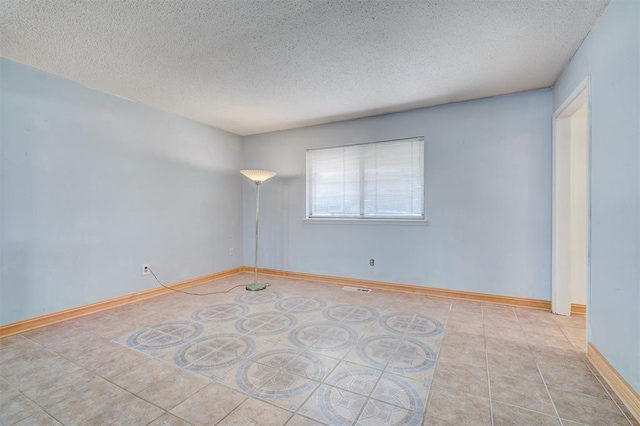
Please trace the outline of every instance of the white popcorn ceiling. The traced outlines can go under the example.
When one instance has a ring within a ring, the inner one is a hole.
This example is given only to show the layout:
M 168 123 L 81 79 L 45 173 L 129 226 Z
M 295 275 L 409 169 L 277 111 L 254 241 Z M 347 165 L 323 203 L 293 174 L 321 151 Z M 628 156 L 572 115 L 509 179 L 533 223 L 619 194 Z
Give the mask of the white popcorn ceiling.
M 385 113 L 552 86 L 604 9 L 609 0 L 366 0 L 319 1 L 315 0 L 165 0 L 161 1 L 83 0 L 0 0 L 1 55 L 11 60 L 67 78 L 98 89 L 242 135 L 247 135 Z

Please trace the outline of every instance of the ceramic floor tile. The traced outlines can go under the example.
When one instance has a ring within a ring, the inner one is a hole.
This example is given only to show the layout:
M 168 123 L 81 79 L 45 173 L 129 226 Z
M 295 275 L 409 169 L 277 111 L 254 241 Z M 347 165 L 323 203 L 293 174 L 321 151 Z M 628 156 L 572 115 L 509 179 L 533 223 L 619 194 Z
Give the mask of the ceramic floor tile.
M 458 346 L 444 344 L 440 349 L 438 360 L 444 362 L 458 364 L 465 364 L 480 368 L 486 368 L 487 361 L 486 352 L 482 350 L 472 350 L 474 349 L 466 350 Z
M 380 314 L 378 310 L 367 306 L 354 303 L 355 304 L 332 304 L 326 307 L 323 311 L 324 317 L 328 320 L 351 325 L 372 323 L 373 321 L 377 320 Z
M 47 410 L 55 419 L 64 424 L 81 424 L 85 423 L 90 419 L 103 413 L 111 409 L 122 400 L 132 395 L 122 389 L 102 379 L 96 378 L 91 381 L 88 385 L 77 391 L 62 401 Z
M 334 426 L 345 425 L 351 425 L 357 418 L 366 402 L 366 397 L 336 387 L 325 385 L 321 385 L 310 397 L 298 411 L 298 413 L 316 420 L 320 422 Z
M 277 425 L 284 425 L 292 415 L 292 413 L 254 398 L 249 398 L 244 402 L 219 423 L 220 426 L 248 426 Z
M 536 363 L 528 354 L 524 353 L 516 355 L 507 353 L 503 354 L 488 353 L 488 362 L 489 372 L 491 376 L 497 375 L 514 377 L 520 379 L 532 382 L 543 383 L 543 380 Z
M 6 337 L 0 339 L 0 353 L 12 346 L 19 343 L 23 343 L 27 342 L 27 338 L 19 334 L 15 335 Z
M 550 415 L 555 416 L 556 412 L 546 388 L 543 384 L 531 382 L 506 376 L 497 376 L 491 375 L 491 399 L 516 406 Z
M 223 416 L 197 421 L 210 424 L 213 418 L 232 424 L 249 424 L 269 412 L 271 424 L 309 425 L 364 424 L 418 424 L 439 425 L 490 424 L 488 378 L 491 382 L 495 424 L 542 424 L 555 419 L 540 371 L 555 394 L 554 399 L 566 423 L 598 422 L 604 414 L 613 425 L 625 418 L 584 361 L 585 317 L 558 317 L 546 311 L 379 291 L 364 295 L 341 291 L 341 286 L 286 278 L 260 276 L 274 285 L 264 292 L 249 293 L 240 288 L 229 293 L 197 297 L 172 293 L 0 340 L 0 404 L 15 405 L 16 390 L 48 411 L 65 424 L 123 422 L 116 419 L 136 419 L 133 423 L 186 425 L 188 420 L 163 411 L 173 409 L 182 416 L 195 416 L 200 407 L 212 404 L 198 401 L 214 387 L 242 399 Z M 222 290 L 253 280 L 248 273 L 203 284 L 194 290 L 201 292 Z M 56 424 L 56 420 L 36 406 L 33 412 L 22 410 L 20 424 Z
M 423 414 L 426 409 L 431 383 L 425 383 L 416 381 L 403 377 L 387 373 L 382 375 L 371 394 L 371 398 L 406 409 Z
M 249 336 L 230 333 L 231 334 L 219 334 L 201 337 L 192 341 L 181 347 L 176 351 L 172 358 L 175 365 L 181 368 L 196 372 L 201 372 L 205 374 L 209 371 L 216 370 L 225 369 L 230 366 L 236 365 L 244 359 L 248 359 L 255 355 L 255 341 Z
M 574 348 L 573 346 L 566 337 L 545 336 L 541 336 L 536 338 L 529 338 L 530 345 L 537 345 L 542 346 L 562 349 L 573 350 Z
M 378 382 L 382 374 L 381 370 L 374 369 L 345 361 L 341 361 L 338 365 L 325 381 L 326 384 L 337 387 L 365 396 L 369 396 Z
M 434 382 L 440 385 L 457 391 L 488 398 L 489 394 L 488 380 L 486 368 L 480 368 L 462 364 L 451 364 L 444 362 L 439 362 L 435 371 Z
M 39 407 L 30 400 L 16 391 L 12 392 L 5 392 L 0 400 L 0 424 L 5 425 L 9 425 L 17 422 L 36 414 L 41 411 Z
M 62 426 L 59 422 L 45 412 L 43 411 L 38 411 L 37 413 L 30 416 L 18 422 L 13 424 L 12 426 L 35 426 L 33 425 L 42 426 Z
M 274 405 L 289 411 L 296 411 L 320 385 L 320 383 L 290 375 L 280 372 L 279 374 L 271 378 L 269 382 L 259 389 L 255 397 Z
M 141 398 L 166 410 L 170 410 L 196 392 L 210 383 L 210 379 L 185 371 L 180 371 L 171 374 L 163 379 L 152 384 L 137 394 Z
M 555 365 L 541 364 L 540 369 L 545 380 L 548 386 L 567 390 L 607 399 L 609 396 L 605 389 L 587 366 L 581 363 L 567 365 L 557 364 Z
M 66 371 L 67 374 L 61 377 L 53 374 L 52 377 L 38 376 L 43 378 L 34 382 L 22 383 L 19 389 L 22 393 L 34 401 L 43 408 L 47 409 L 75 394 L 80 393 L 86 388 L 91 386 L 99 378 L 87 370 L 77 367 L 76 369 Z
M 324 320 L 322 321 L 300 324 L 289 333 L 288 337 L 290 342 L 297 347 L 304 350 L 311 350 L 317 353 L 329 355 L 333 357 L 341 357 L 354 347 L 358 340 L 358 334 L 355 328 L 351 325 Z
M 165 413 L 149 424 L 149 426 L 191 426 L 190 424 L 183 420 L 169 413 Z
M 381 316 L 378 321 L 379 326 L 388 332 L 416 338 L 426 338 L 433 339 L 441 335 L 444 331 L 444 325 L 438 320 L 425 314 L 408 313 L 388 312 Z
M 286 424 L 286 426 L 323 426 L 324 424 L 303 416 L 299 415 L 296 414 L 291 417 Z
M 312 376 L 319 377 L 324 374 L 318 372 L 324 368 L 321 361 L 311 354 L 305 354 L 305 356 L 293 358 L 285 367 L 276 369 L 274 374 L 269 373 L 255 377 L 251 375 L 252 367 L 242 372 L 246 374 L 237 375 L 237 383 L 246 393 L 291 411 L 295 411 L 318 386 L 319 382 L 305 377 L 303 373 L 307 372 Z M 260 369 L 255 369 L 253 374 L 260 374 Z
M 570 349 L 563 349 L 547 347 L 537 347 L 531 347 L 531 351 L 538 365 L 542 367 L 546 365 L 550 367 L 557 365 L 570 367 L 583 366 L 581 367 L 587 366 L 587 364 L 583 357 L 575 351 Z
M 356 346 L 350 350 L 344 358 L 344 360 L 358 364 L 368 366 L 379 369 L 384 369 L 396 350 L 402 340 L 401 336 L 389 334 L 382 334 L 380 335 L 371 335 L 360 340 Z
M 471 323 L 461 322 L 454 320 L 450 320 L 446 325 L 446 331 L 449 332 L 470 334 L 480 336 L 484 336 L 484 325 L 481 323 Z
M 452 313 L 457 312 L 464 312 L 478 314 L 482 314 L 482 307 L 480 303 L 457 300 L 453 300 L 451 303 L 451 309 Z
M 136 394 L 145 389 L 154 383 L 161 380 L 171 374 L 179 371 L 176 367 L 155 359 L 150 359 L 143 363 L 136 365 L 128 370 L 110 379 L 111 382 L 134 394 Z
M 205 426 L 215 424 L 224 418 L 246 400 L 248 396 L 218 384 L 210 384 L 194 394 L 172 409 L 170 413 L 196 426 Z
M 340 361 L 337 359 L 309 351 L 298 353 L 295 359 L 286 366 L 286 370 L 294 374 L 317 381 L 323 381 L 333 371 Z
M 87 424 L 103 425 L 108 424 L 137 424 L 142 425 L 147 424 L 165 413 L 164 410 L 141 399 L 133 395 L 128 395 L 110 406 L 107 410 L 96 416 L 87 420 Z
M 13 395 L 16 391 L 16 389 L 3 379 L 0 376 L 0 398 L 7 396 L 7 397 Z
M 531 359 L 534 357 L 531 353 L 529 345 L 504 339 L 487 337 L 485 340 L 486 342 L 486 351 L 489 353 L 501 355 L 510 355 L 529 358 L 527 359 Z
M 533 411 L 531 411 L 494 401 L 492 404 L 493 420 L 494 426 L 518 426 L 525 425 L 548 426 L 560 426 L 561 424 L 559 419 L 555 415 L 548 415 Z
M 41 350 L 45 347 L 37 343 L 32 340 L 27 338 L 22 335 L 18 335 L 16 336 L 6 337 L 0 340 L 0 361 L 4 362 L 10 359 L 21 356 L 31 351 Z
M 423 426 L 458 426 L 464 423 L 449 421 L 439 418 L 438 418 L 431 415 L 426 417 L 424 421 Z M 469 425 L 471 424 L 469 423 L 465 423 Z
M 491 416 L 489 399 L 446 388 L 436 383 L 432 387 L 427 410 L 427 420 L 434 418 L 442 420 L 444 424 L 477 426 L 478 425 L 491 425 Z M 439 423 L 434 421 L 435 424 Z
M 411 411 L 379 401 L 373 400 L 368 400 L 356 423 L 357 425 L 368 426 L 417 426 L 421 425 L 423 418 L 422 414 Z
M 567 391 L 561 389 L 549 388 L 550 392 L 559 414 L 561 418 L 596 425 L 623 425 L 628 426 L 629 423 L 615 403 L 609 399 L 604 399 L 582 394 Z
M 524 344 L 528 343 L 531 339 L 522 329 L 495 327 L 489 327 L 485 324 L 484 330 L 484 334 L 485 338 L 494 338 L 512 341 L 513 342 L 518 342 Z
M 267 365 L 251 361 L 245 361 L 239 365 L 236 370 L 229 373 L 221 383 L 226 386 L 252 396 L 257 396 L 260 389 L 269 379 L 278 374 L 280 370 Z
M 260 352 L 272 350 L 277 348 L 280 349 L 294 349 L 301 353 L 307 347 L 303 345 L 295 345 L 290 336 L 293 330 L 289 330 L 275 335 L 259 336 L 249 336 L 255 344 L 255 352 Z
M 60 359 L 59 356 L 51 352 L 32 342 L 26 344 L 22 344 L 16 345 L 3 353 L 2 359 L 0 359 L 0 375 L 10 382 L 19 380 L 30 375 L 41 371 L 45 366 L 50 365 Z
M 485 351 L 485 337 L 473 334 L 454 332 L 446 332 L 443 339 L 442 345 L 452 345 L 457 346 L 465 350 L 476 350 Z
M 100 360 L 95 360 L 89 363 L 83 364 L 84 367 L 105 378 L 109 379 L 121 374 L 130 370 L 131 368 L 147 362 L 150 358 L 148 355 L 126 350 L 127 351 L 111 357 Z

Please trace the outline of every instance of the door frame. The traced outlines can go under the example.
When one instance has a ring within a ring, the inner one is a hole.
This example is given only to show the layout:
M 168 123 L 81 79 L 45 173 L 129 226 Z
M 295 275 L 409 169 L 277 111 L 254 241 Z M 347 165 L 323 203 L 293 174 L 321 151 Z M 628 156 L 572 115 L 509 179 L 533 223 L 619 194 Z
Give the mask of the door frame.
M 552 127 L 552 222 L 551 297 L 552 312 L 561 315 L 571 315 L 570 248 L 570 152 L 570 118 L 585 102 L 587 106 L 587 195 L 588 199 L 587 218 L 587 306 L 588 312 L 590 295 L 591 247 L 591 101 L 590 80 L 587 76 L 574 90 L 553 114 Z

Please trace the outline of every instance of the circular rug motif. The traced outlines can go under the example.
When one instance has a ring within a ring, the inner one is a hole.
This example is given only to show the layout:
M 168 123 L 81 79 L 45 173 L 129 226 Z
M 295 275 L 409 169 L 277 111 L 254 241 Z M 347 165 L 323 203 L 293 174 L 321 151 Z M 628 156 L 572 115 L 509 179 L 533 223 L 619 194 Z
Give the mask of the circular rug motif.
M 317 399 L 318 407 L 331 425 L 349 425 L 353 424 L 355 419 L 362 408 L 366 401 L 366 397 L 331 386 L 322 385 L 318 388 L 317 395 Z
M 302 325 L 296 328 L 289 333 L 289 341 L 298 347 L 307 348 L 313 347 L 320 350 L 341 350 L 353 345 L 357 340 L 357 333 L 347 325 L 330 322 L 316 322 Z
M 236 330 L 241 333 L 248 333 L 252 335 L 270 335 L 282 332 L 296 325 L 296 320 L 294 316 L 288 313 L 274 312 L 258 312 L 260 313 L 251 314 L 237 321 L 236 326 Z
M 249 308 L 243 305 L 228 303 L 221 304 L 218 304 L 207 306 L 193 312 L 191 316 L 192 320 L 208 323 L 215 323 L 236 320 L 244 316 L 249 312 Z
M 323 314 L 327 319 L 340 322 L 353 323 L 364 323 L 376 319 L 378 316 L 378 312 L 371 308 L 355 304 L 344 304 L 340 305 L 334 305 L 326 308 L 323 312 Z
M 239 363 L 244 358 L 251 355 L 255 349 L 255 344 L 253 340 L 246 336 L 230 333 L 202 337 L 193 341 L 187 346 L 178 351 L 174 356 L 174 362 L 177 366 L 191 370 L 202 371 L 219 369 Z
M 276 308 L 281 311 L 286 311 L 295 313 L 299 313 L 314 312 L 324 308 L 327 304 L 322 300 L 317 298 L 301 297 L 289 297 L 279 301 L 276 305 Z
M 259 304 L 276 302 L 282 298 L 282 296 L 279 292 L 265 290 L 263 291 L 257 291 L 251 292 L 249 291 L 235 297 L 235 301 L 239 303 L 254 304 Z
M 279 398 L 291 397 L 312 389 L 317 384 L 308 378 L 319 380 L 325 375 L 325 367 L 321 360 L 312 354 L 304 353 L 300 354 L 293 350 L 275 350 L 265 352 L 253 358 L 255 362 L 247 363 L 236 372 L 236 382 L 243 391 L 251 395 L 260 397 Z
M 134 333 L 127 339 L 127 347 L 143 350 L 154 350 L 163 349 L 179 345 L 185 341 L 198 336 L 202 331 L 202 325 L 188 321 L 171 321 L 150 326 Z
M 357 368 L 337 373 L 335 372 L 324 382 L 330 385 L 334 386 L 365 396 L 369 396 L 376 386 L 380 378 L 381 372 L 370 368 L 364 369 L 366 368 L 359 369 Z
M 356 349 L 357 353 L 361 359 L 369 363 L 369 365 L 379 368 L 386 368 L 386 371 L 397 373 L 409 373 L 427 370 L 435 365 L 437 357 L 435 352 L 427 345 L 415 339 L 411 338 L 388 335 L 378 335 L 368 337 L 360 341 Z
M 442 333 L 444 329 L 443 325 L 438 321 L 432 318 L 423 315 L 415 314 L 409 314 L 396 313 L 384 315 L 379 321 L 379 322 L 384 328 L 393 333 L 405 334 L 418 337 L 429 337 L 438 335 Z
M 376 386 L 371 396 L 373 398 L 397 406 L 417 412 L 424 413 L 426 406 L 426 401 L 414 387 L 400 377 L 392 374 L 384 374 Z

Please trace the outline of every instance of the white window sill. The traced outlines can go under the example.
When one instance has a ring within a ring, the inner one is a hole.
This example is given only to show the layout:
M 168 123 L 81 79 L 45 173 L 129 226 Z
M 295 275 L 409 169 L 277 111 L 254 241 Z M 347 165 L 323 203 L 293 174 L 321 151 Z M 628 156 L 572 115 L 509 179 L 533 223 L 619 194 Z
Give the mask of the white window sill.
M 347 225 L 351 225 L 355 224 L 360 225 L 401 225 L 420 226 L 425 225 L 429 222 L 426 218 L 421 220 L 409 219 L 360 219 L 338 218 L 303 218 L 303 223 L 314 224 L 326 224 Z

